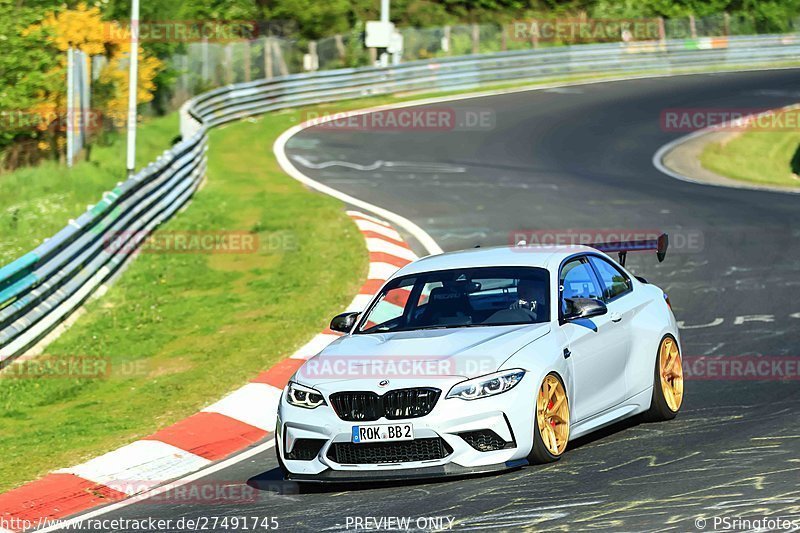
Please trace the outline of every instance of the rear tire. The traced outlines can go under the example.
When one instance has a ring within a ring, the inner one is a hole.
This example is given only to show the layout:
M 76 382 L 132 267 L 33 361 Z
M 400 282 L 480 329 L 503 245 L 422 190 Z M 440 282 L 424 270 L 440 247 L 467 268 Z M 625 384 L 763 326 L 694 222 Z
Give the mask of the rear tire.
M 527 461 L 531 464 L 539 464 L 550 463 L 558 460 L 564 452 L 569 438 L 570 423 L 569 416 L 569 405 L 564 384 L 556 373 L 550 373 L 544 379 L 537 394 L 533 433 L 533 445 Z
M 682 360 L 677 341 L 672 335 L 668 334 L 661 340 L 655 360 L 653 390 L 650 408 L 643 415 L 644 421 L 664 421 L 674 419 L 681 407 L 683 398 L 683 381 Z

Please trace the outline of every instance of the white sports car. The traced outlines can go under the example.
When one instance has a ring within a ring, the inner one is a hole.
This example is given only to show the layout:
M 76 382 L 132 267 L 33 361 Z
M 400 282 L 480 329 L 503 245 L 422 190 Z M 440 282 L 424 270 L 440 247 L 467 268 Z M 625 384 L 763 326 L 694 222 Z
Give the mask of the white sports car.
M 276 436 L 278 461 L 288 479 L 300 481 L 338 481 L 404 479 L 487 472 L 558 460 L 569 441 L 617 421 L 642 413 L 650 420 L 669 420 L 677 414 L 684 394 L 678 329 L 665 292 L 623 268 L 626 252 L 654 248 L 662 261 L 667 247 L 666 234 L 657 240 L 605 245 L 550 247 L 507 247 L 476 249 L 427 257 L 403 267 L 388 280 L 363 313 L 346 313 L 333 318 L 331 329 L 346 333 L 300 368 L 284 390 L 279 406 Z M 600 250 L 620 252 L 620 264 Z

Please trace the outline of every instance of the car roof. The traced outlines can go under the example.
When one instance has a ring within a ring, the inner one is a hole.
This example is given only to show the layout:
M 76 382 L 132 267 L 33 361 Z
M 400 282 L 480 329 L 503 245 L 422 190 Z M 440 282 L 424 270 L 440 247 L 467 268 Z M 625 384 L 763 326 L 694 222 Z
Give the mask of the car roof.
M 392 278 L 425 272 L 463 268 L 469 268 L 503 266 L 521 266 L 557 269 L 562 260 L 577 253 L 592 252 L 603 255 L 595 249 L 587 246 L 576 245 L 560 246 L 534 245 L 524 245 L 522 246 L 503 246 L 471 249 L 428 256 L 411 263 L 402 268 L 394 274 Z

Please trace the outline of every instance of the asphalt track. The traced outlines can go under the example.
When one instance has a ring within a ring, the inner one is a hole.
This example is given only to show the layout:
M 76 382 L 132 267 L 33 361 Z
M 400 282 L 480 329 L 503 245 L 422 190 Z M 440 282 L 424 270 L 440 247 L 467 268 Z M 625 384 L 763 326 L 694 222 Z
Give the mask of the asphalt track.
M 683 321 L 683 355 L 731 358 L 755 355 L 800 360 L 800 196 L 712 187 L 678 181 L 657 171 L 650 160 L 659 147 L 682 134 L 663 130 L 660 119 L 663 109 L 779 107 L 800 101 L 800 69 L 686 76 L 591 84 L 573 88 L 515 93 L 435 105 L 455 109 L 458 117 L 469 111 L 490 112 L 493 127 L 439 131 L 355 131 L 315 127 L 291 139 L 286 150 L 297 168 L 318 181 L 409 218 L 431 234 L 445 250 L 508 243 L 515 229 L 667 229 L 674 237 L 694 239 L 687 245 L 678 242 L 662 265 L 649 255 L 634 255 L 628 265 L 669 292 L 678 319 Z M 713 517 L 800 519 L 800 381 L 781 381 L 777 376 L 768 380 L 688 379 L 684 408 L 676 420 L 657 424 L 622 423 L 572 444 L 560 462 L 492 476 L 431 483 L 364 487 L 354 490 L 321 490 L 299 493 L 295 484 L 279 482 L 273 449 L 210 476 L 203 482 L 251 491 L 243 501 L 141 502 L 110 513 L 102 518 L 276 517 L 281 530 L 321 531 L 346 529 L 352 517 L 450 517 L 456 530 L 493 529 L 684 531 L 713 530 Z

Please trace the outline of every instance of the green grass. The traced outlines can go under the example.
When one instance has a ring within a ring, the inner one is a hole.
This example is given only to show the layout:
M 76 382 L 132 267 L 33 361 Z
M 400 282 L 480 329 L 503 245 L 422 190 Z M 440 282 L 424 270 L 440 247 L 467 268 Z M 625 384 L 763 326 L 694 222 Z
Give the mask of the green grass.
M 746 182 L 763 185 L 775 185 L 793 187 L 800 187 L 800 180 L 793 175 L 793 161 L 800 147 L 800 131 L 746 131 L 723 143 L 710 143 L 705 147 L 701 156 L 701 163 L 705 168 L 723 176 Z
M 111 374 L 103 379 L 0 379 L 0 493 L 54 469 L 75 464 L 130 442 L 192 414 L 242 384 L 298 348 L 349 303 L 366 275 L 367 256 L 362 237 L 337 200 L 310 192 L 280 170 L 270 149 L 274 138 L 298 120 L 299 111 L 269 115 L 256 122 L 241 122 L 211 132 L 207 185 L 198 192 L 189 208 L 164 226 L 167 231 L 246 231 L 258 235 L 261 245 L 257 254 L 142 254 L 105 297 L 88 304 L 88 314 L 46 350 L 50 356 L 97 356 L 111 359 Z
M 53 161 L 47 161 L 38 166 L 22 168 L 0 177 L 0 267 L 33 249 L 46 238 L 51 236 L 64 227 L 70 218 L 75 218 L 86 210 L 87 205 L 96 203 L 105 191 L 111 190 L 117 182 L 126 180 L 126 145 L 124 135 L 114 135 L 109 145 L 93 147 L 90 162 L 80 161 L 72 169 Z M 166 149 L 178 131 L 178 114 L 174 114 L 147 121 L 140 128 L 137 138 L 137 169 L 152 161 Z

